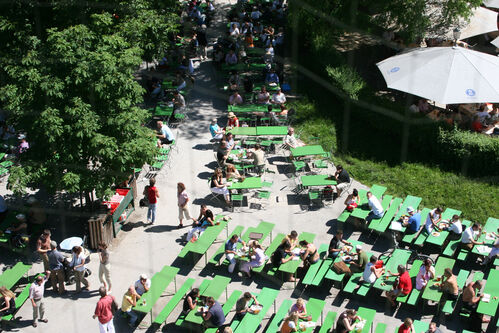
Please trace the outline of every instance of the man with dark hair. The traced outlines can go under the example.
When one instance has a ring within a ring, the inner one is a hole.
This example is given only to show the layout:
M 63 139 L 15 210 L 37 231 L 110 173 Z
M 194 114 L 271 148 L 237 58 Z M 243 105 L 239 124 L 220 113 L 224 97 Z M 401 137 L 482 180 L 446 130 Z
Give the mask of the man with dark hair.
M 337 196 L 340 196 L 342 191 L 349 185 L 350 181 L 350 177 L 348 173 L 342 166 L 343 165 L 338 165 L 335 172 L 334 177 L 337 181 L 337 185 L 335 185 Z
M 100 333 L 114 333 L 115 331 L 113 320 L 113 316 L 112 305 L 114 302 L 114 296 L 108 295 L 107 294 L 106 288 L 102 286 L 99 288 L 99 292 L 100 298 L 97 304 L 94 312 L 93 319 L 98 318 L 99 324 Z
M 215 301 L 213 297 L 208 297 L 207 302 L 208 310 L 206 311 L 203 310 L 202 315 L 204 321 L 203 325 L 208 328 L 213 327 L 220 328 L 225 322 L 225 316 L 221 304 Z
M 343 244 L 349 245 L 353 245 L 348 241 L 343 239 L 343 232 L 342 230 L 338 230 L 335 236 L 331 239 L 329 247 L 328 253 L 330 257 L 337 257 L 339 253 L 340 253 L 343 246 Z
M 472 249 L 474 245 L 481 245 L 485 243 L 483 242 L 478 242 L 477 240 L 480 234 L 481 230 L 481 226 L 476 223 L 473 223 L 473 225 L 465 230 L 462 234 L 461 243 L 460 242 L 461 247 L 465 249 L 470 250 Z
M 253 304 L 255 305 L 259 305 L 259 304 L 255 296 L 249 292 L 245 292 L 241 298 L 236 302 L 236 313 L 235 318 L 239 320 L 241 320 L 246 313 L 251 312 L 251 310 L 248 306 L 251 300 L 253 300 Z
M 149 224 L 153 224 L 155 221 L 156 215 L 157 199 L 159 198 L 159 194 L 158 190 L 155 186 L 155 178 L 151 178 L 149 181 L 149 185 L 144 188 L 143 194 L 147 197 L 148 203 L 148 205 L 147 220 Z
M 228 269 L 229 273 L 233 273 L 234 270 L 236 265 L 236 261 L 235 257 L 237 245 L 237 243 L 242 243 L 244 247 L 245 246 L 245 242 L 241 240 L 237 234 L 235 234 L 231 236 L 231 237 L 225 244 L 225 253 L 226 257 L 229 262 L 229 266 Z
M 51 273 L 50 278 L 51 284 L 54 292 L 57 292 L 62 295 L 65 291 L 65 284 L 64 286 L 65 274 L 63 264 L 65 258 L 57 249 L 57 244 L 55 241 L 51 241 L 50 244 L 51 249 L 48 253 L 49 268 Z
M 397 280 L 393 286 L 393 290 L 387 292 L 386 295 L 392 306 L 396 306 L 395 301 L 397 297 L 402 296 L 408 295 L 412 290 L 412 282 L 409 274 L 406 269 L 403 265 L 398 265 L 397 269 L 398 273 L 392 273 L 389 269 L 388 272 L 390 276 L 398 276 Z

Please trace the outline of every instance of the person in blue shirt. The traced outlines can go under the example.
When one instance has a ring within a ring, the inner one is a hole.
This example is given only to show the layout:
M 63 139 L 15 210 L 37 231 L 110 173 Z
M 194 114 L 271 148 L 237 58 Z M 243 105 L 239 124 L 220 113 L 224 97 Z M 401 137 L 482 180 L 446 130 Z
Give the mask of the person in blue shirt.
M 237 246 L 238 243 L 242 243 L 243 247 L 247 244 L 236 234 L 226 241 L 224 248 L 226 257 L 229 262 L 228 272 L 231 273 L 234 271 L 236 265 L 236 261 L 235 257 Z
M 219 126 L 217 123 L 217 119 L 213 118 L 211 124 L 209 128 L 211 135 L 213 139 L 220 140 L 223 138 L 224 132 Z
M 415 233 L 419 231 L 421 223 L 421 217 L 420 213 L 415 213 L 415 212 L 414 208 L 409 206 L 407 209 L 407 212 L 409 216 L 409 219 L 405 222 L 403 222 L 403 226 L 407 227 L 407 232 L 410 233 Z
M 157 127 L 160 133 L 158 134 L 157 135 L 158 139 L 157 144 L 159 148 L 161 148 L 163 144 L 170 144 L 174 141 L 174 137 L 173 133 L 169 127 L 161 121 L 157 121 Z
M 266 84 L 272 83 L 279 84 L 279 78 L 277 74 L 276 75 L 275 70 L 271 70 L 266 76 L 265 81 Z

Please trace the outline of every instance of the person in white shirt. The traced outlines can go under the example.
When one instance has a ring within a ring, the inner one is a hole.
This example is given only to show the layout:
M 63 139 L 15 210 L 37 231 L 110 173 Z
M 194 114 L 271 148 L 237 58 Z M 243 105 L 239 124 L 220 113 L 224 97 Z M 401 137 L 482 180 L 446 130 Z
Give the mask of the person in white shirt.
M 234 92 L 229 98 L 229 104 L 232 105 L 239 105 L 243 103 L 243 99 L 242 98 L 238 92 L 239 91 L 234 91 Z
M 376 256 L 372 255 L 370 258 L 370 262 L 366 264 L 366 266 L 363 273 L 363 280 L 368 283 L 373 284 L 376 280 L 377 278 L 381 277 L 384 273 L 384 269 L 383 267 L 379 268 L 376 268 L 375 265 L 377 261 L 378 260 Z
M 476 240 L 480 234 L 481 230 L 481 227 L 476 223 L 473 224 L 473 225 L 465 230 L 462 235 L 461 242 L 461 247 L 464 249 L 470 250 L 472 249 L 474 245 L 481 245 L 485 243 L 483 242 L 477 242 Z
M 485 265 L 489 263 L 492 260 L 499 256 L 499 239 L 496 239 L 494 246 L 488 256 L 482 261 L 481 265 Z
M 451 232 L 451 237 L 453 237 L 455 239 L 459 239 L 455 237 L 460 237 L 463 231 L 463 227 L 458 215 L 455 214 L 449 222 L 449 226 L 443 229 L 448 231 Z
M 290 127 L 288 129 L 288 133 L 285 137 L 284 140 L 284 144 L 290 148 L 294 148 L 306 145 L 302 141 L 298 140 L 294 135 L 294 128 Z
M 373 219 L 378 218 L 382 218 L 384 214 L 384 210 L 379 200 L 369 191 L 368 193 L 367 191 L 368 204 L 371 210 L 366 218 L 366 223 L 368 223 Z
M 134 287 L 138 295 L 141 296 L 150 289 L 151 285 L 151 280 L 149 279 L 148 278 L 146 274 L 141 274 L 139 280 L 136 281 L 134 285 Z
M 428 234 L 432 232 L 435 227 L 438 227 L 438 225 L 441 220 L 442 208 L 438 207 L 434 209 L 428 214 L 425 224 L 425 229 Z
M 272 103 L 275 104 L 282 104 L 286 103 L 286 98 L 284 94 L 282 93 L 280 87 L 274 95 L 273 93 L 272 99 Z
M 235 24 L 237 23 L 233 23 L 232 22 L 231 27 L 229 31 L 231 36 L 233 36 L 237 37 L 240 33 L 238 26 L 238 25 Z
M 435 269 L 430 259 L 425 259 L 424 263 L 425 264 L 421 266 L 419 271 L 416 277 L 416 288 L 417 290 L 421 290 L 425 288 L 429 280 L 433 279 L 435 275 Z

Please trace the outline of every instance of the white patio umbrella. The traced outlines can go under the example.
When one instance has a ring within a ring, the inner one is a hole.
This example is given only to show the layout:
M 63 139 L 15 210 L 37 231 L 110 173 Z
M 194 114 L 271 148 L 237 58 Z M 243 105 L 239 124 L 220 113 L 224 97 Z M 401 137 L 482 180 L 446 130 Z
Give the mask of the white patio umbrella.
M 498 13 L 488 9 L 481 7 L 477 7 L 479 8 L 474 9 L 471 17 L 470 18 L 469 23 L 460 29 L 460 35 L 458 39 L 465 39 L 470 37 L 487 33 L 487 32 L 496 31 L 498 30 L 497 25 L 497 17 Z M 449 31 L 447 35 L 449 39 L 454 39 L 454 31 Z
M 492 42 L 491 40 L 491 44 L 492 44 L 498 48 L 499 48 L 499 37 L 495 38 Z
M 499 58 L 483 53 L 456 46 L 452 47 L 442 47 L 420 48 L 388 58 L 376 64 L 384 77 L 388 87 L 432 100 L 444 104 L 474 103 L 487 102 L 499 102 Z
M 486 7 L 493 8 L 499 8 L 499 0 L 484 0 L 483 3 Z

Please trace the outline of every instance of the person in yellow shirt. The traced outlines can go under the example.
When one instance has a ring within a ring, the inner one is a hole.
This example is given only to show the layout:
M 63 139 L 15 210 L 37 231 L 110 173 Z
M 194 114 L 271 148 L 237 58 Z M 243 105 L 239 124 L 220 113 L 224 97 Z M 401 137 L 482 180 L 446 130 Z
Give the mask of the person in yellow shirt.
M 137 305 L 137 301 L 141 297 L 136 291 L 133 285 L 128 288 L 128 289 L 126 293 L 124 294 L 122 302 L 122 306 L 121 308 L 122 312 L 126 314 L 128 318 L 128 323 L 131 328 L 135 327 L 138 317 L 136 313 L 132 310 L 133 307 Z

